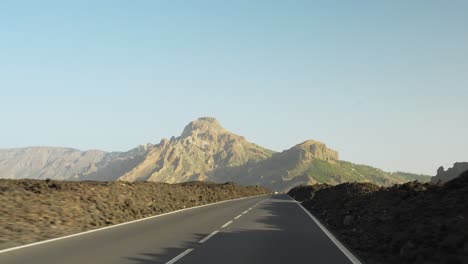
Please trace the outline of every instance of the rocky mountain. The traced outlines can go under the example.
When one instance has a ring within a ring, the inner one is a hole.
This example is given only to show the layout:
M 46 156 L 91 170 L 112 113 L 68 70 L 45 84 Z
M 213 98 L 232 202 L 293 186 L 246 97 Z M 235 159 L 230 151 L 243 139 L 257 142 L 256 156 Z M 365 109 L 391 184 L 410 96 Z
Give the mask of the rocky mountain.
M 286 190 L 300 184 L 322 183 L 337 184 L 345 182 L 370 182 L 382 185 L 388 185 L 415 180 L 428 181 L 428 176 L 405 173 L 389 173 L 372 167 L 339 160 L 338 152 L 330 149 L 323 143 L 312 140 L 308 140 L 289 149 L 278 153 L 249 142 L 243 137 L 230 132 L 222 127 L 215 118 L 205 117 L 196 120 L 187 125 L 180 136 L 161 140 L 160 144 L 140 146 L 127 152 L 80 151 L 75 149 L 39 147 L 19 149 L 0 150 L 0 178 L 26 178 L 78 180 L 96 180 L 149 181 L 173 183 L 191 181 L 206 181 L 223 182 L 230 181 L 247 185 L 262 185 L 275 190 Z
M 150 181 L 174 183 L 188 181 L 195 181 L 214 180 L 211 176 L 213 171 L 219 168 L 226 168 L 242 166 L 248 163 L 269 158 L 272 154 L 272 151 L 246 141 L 244 137 L 233 134 L 222 127 L 216 119 L 208 117 L 204 117 L 192 122 L 185 127 L 180 137 L 168 140 L 164 139 L 149 152 L 143 161 L 130 171 L 119 178 L 119 180 L 130 181 Z
M 439 168 L 435 177 L 433 177 L 431 181 L 435 183 L 439 182 L 444 183 L 456 178 L 463 173 L 463 172 L 468 171 L 468 162 L 455 162 L 452 168 L 447 169 L 447 171 L 445 171 L 443 166 L 439 167 Z

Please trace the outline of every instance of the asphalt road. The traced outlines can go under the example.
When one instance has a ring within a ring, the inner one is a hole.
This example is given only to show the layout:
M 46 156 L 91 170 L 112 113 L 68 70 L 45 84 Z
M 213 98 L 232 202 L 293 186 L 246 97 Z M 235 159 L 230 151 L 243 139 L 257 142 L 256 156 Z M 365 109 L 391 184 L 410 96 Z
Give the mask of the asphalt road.
M 353 263 L 298 204 L 286 195 L 272 195 L 236 200 L 183 211 L 129 224 L 10 251 L 0 253 L 0 263 L 5 264 L 27 263 L 42 264 L 64 263 L 71 264 L 98 263 L 103 264 L 111 263 L 115 264 L 200 263 L 269 263 Z

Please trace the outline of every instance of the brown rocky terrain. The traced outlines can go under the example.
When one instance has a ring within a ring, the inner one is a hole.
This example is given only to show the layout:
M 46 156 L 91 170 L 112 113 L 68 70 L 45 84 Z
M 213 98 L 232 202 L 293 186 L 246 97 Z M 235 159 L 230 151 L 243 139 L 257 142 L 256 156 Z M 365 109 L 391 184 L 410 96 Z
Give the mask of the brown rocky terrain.
M 40 180 L 11 180 L 1 179 L 0 184 L 0 249 L 75 233 L 150 216 L 185 208 L 230 199 L 265 194 L 270 192 L 264 188 L 254 186 L 246 187 L 231 183 L 219 184 L 204 182 L 193 182 L 178 184 L 171 184 L 147 182 L 83 182 Z
M 368 183 L 346 183 L 335 186 L 323 185 L 302 186 L 291 189 L 289 194 L 299 201 L 333 231 L 338 238 L 361 258 L 364 263 L 468 263 L 468 170 L 459 177 L 443 185 L 427 183 L 411 182 L 386 188 Z

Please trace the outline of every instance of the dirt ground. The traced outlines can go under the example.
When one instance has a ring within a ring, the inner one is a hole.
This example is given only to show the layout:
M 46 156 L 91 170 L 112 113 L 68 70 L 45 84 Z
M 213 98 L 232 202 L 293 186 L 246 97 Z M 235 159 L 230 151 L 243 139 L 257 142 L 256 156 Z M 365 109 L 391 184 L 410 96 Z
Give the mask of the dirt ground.
M 84 231 L 150 216 L 185 208 L 224 200 L 270 193 L 266 188 L 254 186 L 246 187 L 230 183 L 222 184 L 195 182 L 179 184 L 170 184 L 146 182 L 81 182 L 38 180 L 12 180 L 0 179 L 0 249 L 52 238 Z
M 443 185 L 413 182 L 385 188 L 376 185 L 364 183 L 348 183 L 335 186 L 320 185 L 296 187 L 289 192 L 291 196 L 298 200 L 334 232 L 337 237 L 355 253 L 365 263 L 468 263 L 468 171 L 459 177 Z

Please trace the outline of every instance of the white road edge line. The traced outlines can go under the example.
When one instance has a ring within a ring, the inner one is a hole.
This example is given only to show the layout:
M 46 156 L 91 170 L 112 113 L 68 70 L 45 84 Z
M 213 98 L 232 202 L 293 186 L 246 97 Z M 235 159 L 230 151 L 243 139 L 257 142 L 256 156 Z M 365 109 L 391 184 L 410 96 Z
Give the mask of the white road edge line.
M 241 213 L 240 215 L 239 215 L 234 218 L 235 220 L 239 219 L 242 215 Z
M 203 239 L 198 242 L 201 244 L 205 242 L 215 235 L 220 231 L 217 230 L 213 232 L 207 236 Z
M 61 237 L 36 242 L 29 244 L 19 246 L 0 250 L 0 254 L 3 253 L 28 247 L 34 246 L 55 241 L 73 237 L 87 234 L 108 229 L 116 227 L 134 223 L 151 219 L 168 215 L 178 213 L 184 211 L 218 204 L 223 203 L 251 198 L 254 198 L 262 196 L 271 195 L 269 194 L 264 194 L 262 195 L 252 196 L 233 199 L 221 201 L 216 202 L 197 206 L 181 209 L 174 211 L 148 217 L 130 221 L 113 225 L 95 229 L 69 235 Z
M 321 224 L 318 219 L 317 219 L 304 207 L 303 207 L 301 203 L 295 200 L 291 197 L 288 195 L 289 198 L 296 202 L 296 203 L 299 207 L 303 209 L 303 210 L 319 227 L 330 239 L 344 254 L 353 264 L 362 264 L 357 257 L 354 256 L 339 240 L 335 238 L 335 237 L 331 232 L 326 229 L 326 227 Z
M 186 250 L 174 258 L 167 262 L 165 263 L 168 264 L 172 264 L 184 257 L 186 255 L 190 253 L 190 252 L 194 250 L 193 248 L 190 248 Z
M 220 227 L 223 228 L 224 228 L 231 224 L 233 221 L 232 220 L 226 223 L 222 226 Z

